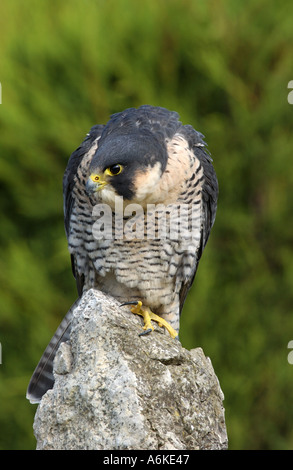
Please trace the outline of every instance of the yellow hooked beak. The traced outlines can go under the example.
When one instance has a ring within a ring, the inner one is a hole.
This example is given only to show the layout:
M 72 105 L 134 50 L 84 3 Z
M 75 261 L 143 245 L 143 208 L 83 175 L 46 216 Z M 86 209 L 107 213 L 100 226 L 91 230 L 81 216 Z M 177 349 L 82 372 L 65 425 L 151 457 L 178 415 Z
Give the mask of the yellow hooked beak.
M 107 181 L 100 176 L 102 175 L 92 173 L 89 177 L 86 184 L 86 193 L 87 191 L 88 195 L 92 195 L 93 193 L 102 189 L 107 183 Z

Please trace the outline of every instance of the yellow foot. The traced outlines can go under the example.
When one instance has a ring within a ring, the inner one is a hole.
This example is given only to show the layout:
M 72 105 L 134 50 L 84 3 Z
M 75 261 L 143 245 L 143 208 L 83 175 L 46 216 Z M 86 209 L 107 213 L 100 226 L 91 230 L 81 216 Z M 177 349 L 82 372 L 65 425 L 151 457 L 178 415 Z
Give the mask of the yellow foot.
M 145 331 L 139 334 L 141 335 L 139 336 L 147 334 L 154 330 L 152 323 L 151 325 L 151 320 L 156 321 L 160 327 L 164 326 L 170 334 L 172 338 L 177 338 L 178 334 L 166 320 L 152 312 L 148 307 L 142 307 L 142 301 L 138 301 L 136 302 L 127 302 L 122 304 L 121 306 L 128 305 L 135 305 L 131 308 L 131 312 L 142 316 L 144 320 L 144 324 L 143 328 Z

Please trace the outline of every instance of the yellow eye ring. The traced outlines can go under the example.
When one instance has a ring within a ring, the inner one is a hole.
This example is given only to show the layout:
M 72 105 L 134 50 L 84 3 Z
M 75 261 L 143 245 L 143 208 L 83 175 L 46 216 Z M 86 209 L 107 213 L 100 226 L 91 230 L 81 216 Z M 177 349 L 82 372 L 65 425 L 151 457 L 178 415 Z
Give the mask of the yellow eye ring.
M 121 173 L 123 169 L 123 166 L 119 164 L 114 164 L 106 169 L 104 173 L 111 176 L 115 176 Z

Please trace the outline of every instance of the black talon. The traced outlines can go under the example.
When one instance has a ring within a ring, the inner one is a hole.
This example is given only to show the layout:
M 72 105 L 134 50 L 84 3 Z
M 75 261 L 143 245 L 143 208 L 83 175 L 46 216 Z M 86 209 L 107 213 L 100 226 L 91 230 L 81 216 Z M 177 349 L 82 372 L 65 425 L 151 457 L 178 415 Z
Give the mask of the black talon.
M 148 329 L 139 334 L 138 336 L 141 336 L 146 335 L 153 331 L 151 328 Z
M 130 302 L 125 302 L 121 304 L 120 303 L 120 307 L 127 305 L 136 305 L 136 306 L 138 305 L 138 301 L 128 301 Z

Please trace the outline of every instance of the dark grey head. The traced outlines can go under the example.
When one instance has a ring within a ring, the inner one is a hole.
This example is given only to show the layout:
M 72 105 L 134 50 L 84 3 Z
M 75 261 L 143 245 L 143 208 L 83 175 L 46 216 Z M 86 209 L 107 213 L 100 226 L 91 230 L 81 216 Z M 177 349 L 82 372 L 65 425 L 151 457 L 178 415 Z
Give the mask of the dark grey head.
M 134 128 L 128 129 L 127 127 L 118 131 L 109 133 L 105 138 L 101 137 L 98 149 L 95 154 L 90 165 L 90 176 L 87 185 L 87 191 L 92 194 L 93 192 L 106 189 L 111 189 L 118 195 L 130 201 L 135 199 L 139 177 L 139 184 L 142 184 L 144 173 L 146 184 L 149 184 L 150 172 L 155 171 L 154 176 L 158 174 L 161 175 L 165 169 L 167 162 L 167 151 L 165 145 L 153 133 L 148 130 Z

